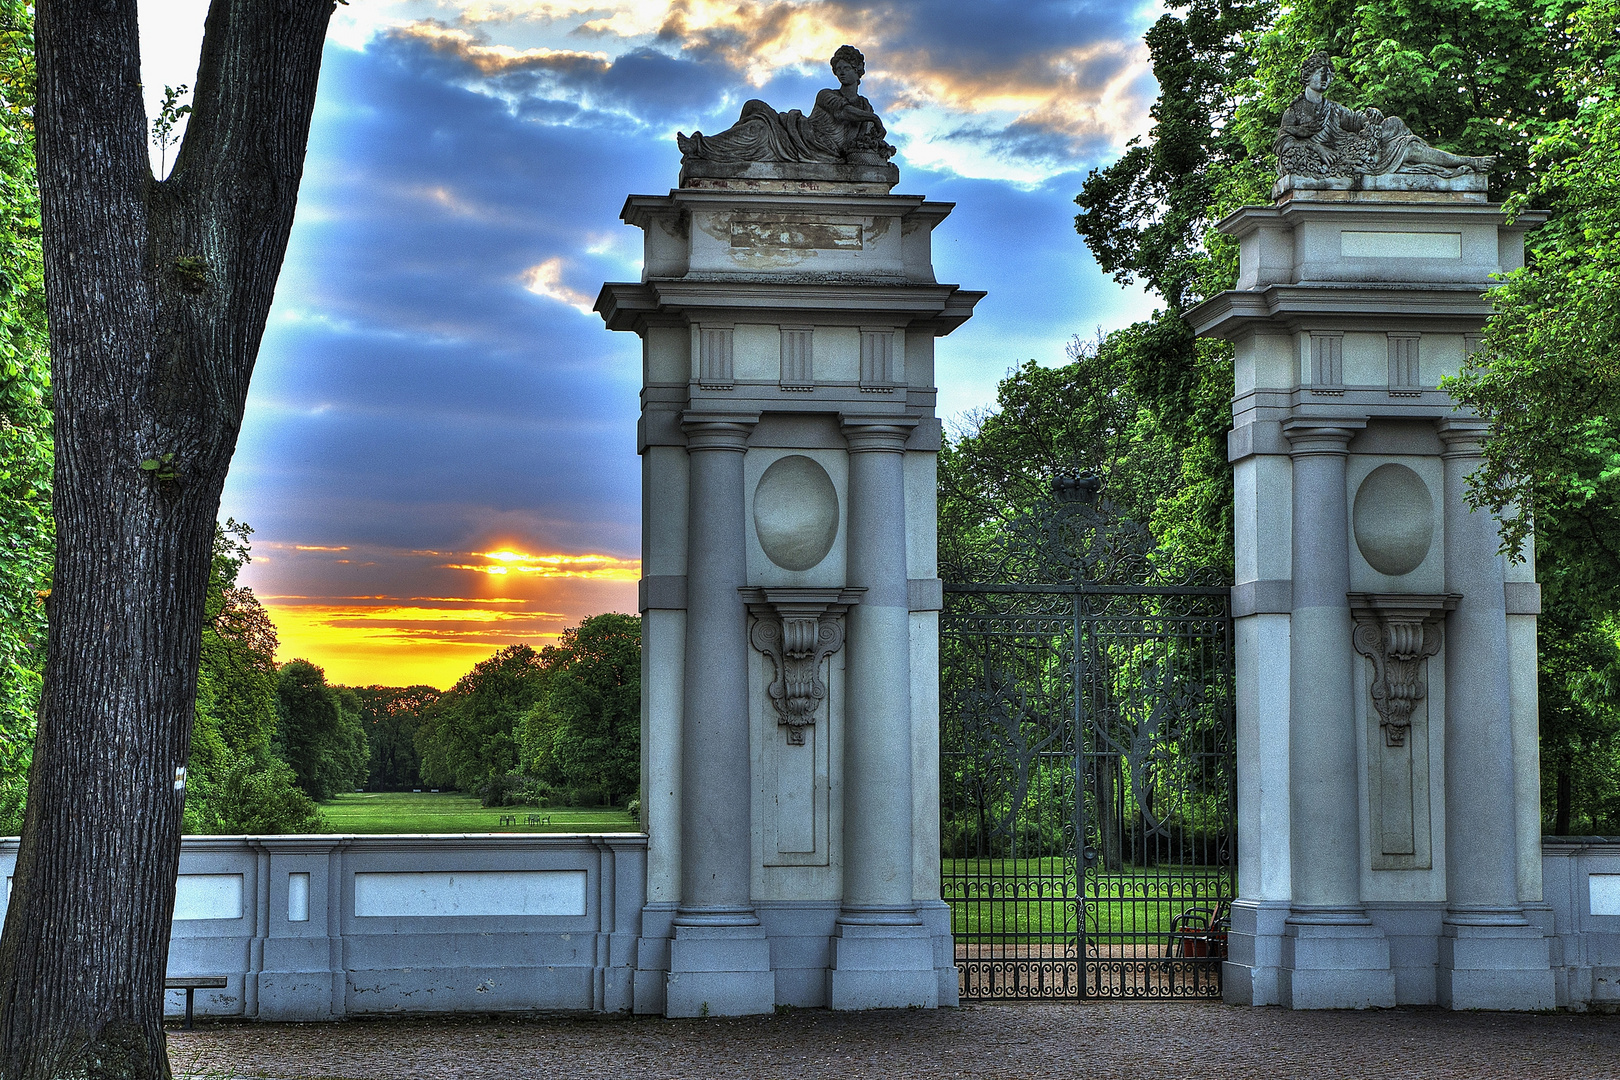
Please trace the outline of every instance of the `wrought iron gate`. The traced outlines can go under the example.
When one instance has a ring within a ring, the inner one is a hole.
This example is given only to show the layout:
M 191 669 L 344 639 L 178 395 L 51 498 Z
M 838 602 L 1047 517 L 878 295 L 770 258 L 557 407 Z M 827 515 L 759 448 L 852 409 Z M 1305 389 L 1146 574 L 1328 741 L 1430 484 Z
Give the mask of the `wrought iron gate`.
M 1094 484 L 1061 481 L 1051 502 L 941 567 L 946 597 L 941 622 L 942 895 L 951 908 L 962 999 L 1219 997 L 1228 905 L 1235 894 L 1235 774 L 1229 593 L 1220 570 L 1179 566 L 1138 524 L 1117 522 L 1093 504 Z

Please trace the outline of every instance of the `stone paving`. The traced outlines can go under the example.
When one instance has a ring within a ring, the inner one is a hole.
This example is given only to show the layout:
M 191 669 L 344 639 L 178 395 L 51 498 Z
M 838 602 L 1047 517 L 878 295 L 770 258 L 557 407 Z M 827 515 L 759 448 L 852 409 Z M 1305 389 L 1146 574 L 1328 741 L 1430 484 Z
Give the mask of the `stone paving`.
M 388 1080 L 449 1077 L 483 1080 L 632 1077 L 662 1080 L 865 1080 L 869 1078 L 973 1077 L 977 1080 L 1029 1080 L 1033 1078 L 1255 1080 L 1273 1077 L 1346 1078 L 1396 1077 L 1400 1080 L 1557 1077 L 1561 1080 L 1620 1079 L 1620 1015 L 1452 1013 L 1435 1009 L 1299 1013 L 1208 1004 L 1132 1003 L 1040 1004 L 969 1005 L 956 1010 L 849 1013 L 804 1010 L 763 1017 L 674 1021 L 654 1018 L 514 1017 L 362 1020 L 325 1024 L 201 1023 L 195 1032 L 170 1031 L 170 1055 L 176 1077 Z

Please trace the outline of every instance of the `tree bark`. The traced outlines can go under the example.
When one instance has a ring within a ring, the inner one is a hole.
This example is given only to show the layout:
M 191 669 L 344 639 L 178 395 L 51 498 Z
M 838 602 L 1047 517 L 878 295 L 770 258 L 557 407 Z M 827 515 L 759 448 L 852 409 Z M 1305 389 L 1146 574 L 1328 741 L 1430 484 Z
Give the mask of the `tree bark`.
M 169 1077 L 161 1008 L 184 799 L 175 772 L 188 760 L 207 577 L 220 495 L 237 437 L 250 378 L 293 218 L 331 0 L 212 0 L 189 127 L 172 175 L 159 183 L 149 168 L 135 0 L 40 0 L 37 10 L 38 156 L 54 398 L 56 562 L 49 607 L 47 667 L 23 834 L 0 949 L 0 1075 L 9 1080 L 54 1080 L 61 1077 Z

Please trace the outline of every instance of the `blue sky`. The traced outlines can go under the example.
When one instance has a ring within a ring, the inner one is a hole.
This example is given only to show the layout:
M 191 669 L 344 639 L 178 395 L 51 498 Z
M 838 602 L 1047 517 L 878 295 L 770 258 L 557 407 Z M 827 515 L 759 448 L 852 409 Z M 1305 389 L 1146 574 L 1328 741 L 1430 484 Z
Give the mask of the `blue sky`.
M 1159 8 L 1104 0 L 865 3 L 825 0 L 356 0 L 338 10 L 326 53 L 300 204 L 221 512 L 253 524 L 256 559 L 245 575 L 279 624 L 283 660 L 305 655 L 341 682 L 447 683 L 497 647 L 519 640 L 540 646 L 586 614 L 633 609 L 639 554 L 639 467 L 634 448 L 640 349 L 633 336 L 607 332 L 589 307 L 603 281 L 638 278 L 640 233 L 617 220 L 626 195 L 669 190 L 680 167 L 673 132 L 726 128 L 749 97 L 808 111 L 836 46 L 853 42 L 868 54 L 866 94 L 886 119 L 905 191 L 958 204 L 934 238 L 939 279 L 990 291 L 971 323 L 938 344 L 941 413 L 947 417 L 991 402 L 998 378 L 1023 359 L 1060 364 L 1066 339 L 1144 317 L 1152 302 L 1101 275 L 1072 226 L 1073 200 L 1088 169 L 1112 161 L 1145 126 L 1155 90 L 1140 37 Z M 142 3 L 144 80 L 149 102 L 193 76 L 205 2 Z

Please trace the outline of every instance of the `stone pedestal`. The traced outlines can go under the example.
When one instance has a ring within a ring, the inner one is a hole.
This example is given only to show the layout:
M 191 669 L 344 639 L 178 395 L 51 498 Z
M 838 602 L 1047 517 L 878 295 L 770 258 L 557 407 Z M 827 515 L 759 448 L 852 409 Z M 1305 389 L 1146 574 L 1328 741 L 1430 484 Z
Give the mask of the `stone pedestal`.
M 1280 182 L 1274 205 L 1243 208 L 1219 224 L 1241 244 L 1239 284 L 1188 313 L 1198 333 L 1228 339 L 1235 347 L 1236 396 L 1229 454 L 1235 468 L 1239 883 L 1224 983 L 1229 1001 L 1313 1009 L 1437 1002 L 1456 1008 L 1544 1009 L 1553 1001 L 1547 946 L 1523 911 L 1540 902 L 1538 800 L 1534 694 L 1536 590 L 1532 566 L 1498 557 L 1497 524 L 1465 502 L 1463 478 L 1476 467 L 1481 427 L 1436 386 L 1461 368 L 1487 317 L 1490 276 L 1522 264 L 1523 232 L 1541 217 L 1523 214 L 1511 225 L 1474 185 L 1404 185 L 1317 190 Z
M 942 596 L 935 565 L 935 462 L 941 430 L 934 413 L 933 340 L 966 321 L 981 294 L 934 281 L 929 238 L 951 206 L 889 193 L 891 170 L 858 176 L 694 175 L 667 196 L 632 196 L 623 217 L 646 232 L 643 281 L 605 285 L 597 306 L 610 328 L 635 332 L 643 340 L 644 378 L 638 445 L 643 458 L 643 818 L 649 835 L 647 895 L 635 982 L 637 1010 L 679 1015 L 736 1015 L 784 1005 L 862 1008 L 955 1004 L 957 978 L 938 875 L 937 614 Z

